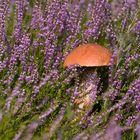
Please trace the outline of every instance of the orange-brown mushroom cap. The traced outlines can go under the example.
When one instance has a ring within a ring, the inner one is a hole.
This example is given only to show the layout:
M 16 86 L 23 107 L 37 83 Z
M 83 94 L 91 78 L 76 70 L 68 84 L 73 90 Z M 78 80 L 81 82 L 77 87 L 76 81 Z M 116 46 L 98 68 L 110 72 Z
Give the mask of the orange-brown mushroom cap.
M 72 52 L 68 55 L 64 61 L 64 67 L 68 67 L 68 66 L 77 64 L 81 66 L 85 66 L 89 67 L 94 66 L 108 66 L 111 58 L 112 56 L 112 54 L 108 49 L 97 44 L 83 44 L 72 50 Z

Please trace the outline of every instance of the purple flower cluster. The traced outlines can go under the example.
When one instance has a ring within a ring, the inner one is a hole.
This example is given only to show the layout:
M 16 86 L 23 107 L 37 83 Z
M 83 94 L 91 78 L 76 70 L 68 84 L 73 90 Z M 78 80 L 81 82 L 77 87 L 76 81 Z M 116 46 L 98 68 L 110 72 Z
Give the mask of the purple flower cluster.
M 104 0 L 99 0 L 97 1 L 96 2 L 94 8 L 93 15 L 92 13 L 91 22 L 90 20 L 87 24 L 88 27 L 84 34 L 85 38 L 88 39 L 92 36 L 94 39 L 98 39 L 99 36 L 101 32 L 100 30 L 102 27 L 105 20 L 105 9 L 106 1 Z
M 23 5 L 23 1 L 16 1 L 16 9 L 17 13 L 16 11 L 17 15 L 17 19 L 16 22 L 17 22 L 14 32 L 14 36 L 17 42 L 19 42 L 21 35 L 22 26 L 23 16 L 23 9 L 24 11 L 23 7 L 24 9 Z
M 16 140 L 24 138 L 29 139 L 37 137 L 44 139 L 92 139 L 99 140 L 116 138 L 116 140 L 120 140 L 124 131 L 128 129 L 134 129 L 133 133 L 135 132 L 138 140 L 140 136 L 140 126 L 139 122 L 140 118 L 140 71 L 139 67 L 140 57 L 140 24 L 138 14 L 139 5 L 137 0 L 125 0 L 117 3 L 113 0 L 110 2 L 106 0 L 87 1 L 83 0 L 77 1 L 59 0 L 45 1 L 31 0 L 33 1 L 23 0 L 3 0 L 0 3 L 0 135 L 0 139 L 12 139 Z M 92 68 L 82 67 L 78 65 L 70 66 L 66 68 L 63 67 L 63 62 L 69 52 L 82 43 L 98 43 L 110 48 L 113 54 L 108 67 L 96 67 Z M 99 70 L 103 70 L 101 75 Z

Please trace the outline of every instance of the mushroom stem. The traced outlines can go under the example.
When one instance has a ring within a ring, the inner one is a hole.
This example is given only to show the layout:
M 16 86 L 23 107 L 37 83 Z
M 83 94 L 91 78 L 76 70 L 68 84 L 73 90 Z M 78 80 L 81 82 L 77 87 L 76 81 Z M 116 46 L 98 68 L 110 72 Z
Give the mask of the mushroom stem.
M 99 69 L 98 67 L 97 72 L 100 78 L 100 83 L 99 81 L 97 92 L 98 90 L 100 95 L 101 94 L 106 91 L 109 85 L 109 67 L 105 66 L 104 66 Z

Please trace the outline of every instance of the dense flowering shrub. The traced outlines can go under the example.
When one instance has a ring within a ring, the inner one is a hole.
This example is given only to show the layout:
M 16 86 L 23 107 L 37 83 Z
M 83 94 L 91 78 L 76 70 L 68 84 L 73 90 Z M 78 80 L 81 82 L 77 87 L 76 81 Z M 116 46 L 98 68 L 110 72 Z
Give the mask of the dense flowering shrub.
M 62 139 L 89 140 L 101 140 L 140 139 L 140 18 L 140 3 L 136 0 L 124 0 L 120 1 L 114 0 L 97 0 L 93 1 L 79 0 L 67 1 L 69 0 L 29 0 L 1 0 L 0 5 L 0 140 L 18 140 L 23 139 L 28 140 L 53 139 L 64 140 Z M 117 57 L 117 65 L 112 65 L 107 68 L 92 68 L 92 70 L 88 70 L 79 66 L 71 66 L 66 69 L 63 68 L 63 61 L 70 51 L 82 43 L 98 43 L 108 48 L 112 51 L 113 55 L 110 63 L 114 64 L 114 58 Z

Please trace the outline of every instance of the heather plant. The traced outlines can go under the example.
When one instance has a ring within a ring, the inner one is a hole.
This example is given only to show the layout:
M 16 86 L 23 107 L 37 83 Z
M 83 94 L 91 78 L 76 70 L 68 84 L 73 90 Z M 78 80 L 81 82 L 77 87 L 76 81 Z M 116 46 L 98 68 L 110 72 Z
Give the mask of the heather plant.
M 87 0 L 50 0 L 46 1 L 42 0 L 1 0 L 0 3 L 0 140 L 38 140 L 42 139 L 47 140 L 51 139 L 66 140 L 122 140 L 140 140 L 140 17 L 140 0 Z M 76 65 L 65 68 L 63 66 L 63 62 L 69 52 L 82 43 L 97 43 L 111 50 L 113 55 L 112 56 L 109 67 L 93 68 L 80 67 Z M 116 57 L 118 63 L 115 65 Z

